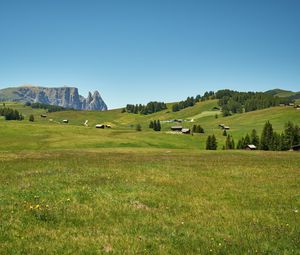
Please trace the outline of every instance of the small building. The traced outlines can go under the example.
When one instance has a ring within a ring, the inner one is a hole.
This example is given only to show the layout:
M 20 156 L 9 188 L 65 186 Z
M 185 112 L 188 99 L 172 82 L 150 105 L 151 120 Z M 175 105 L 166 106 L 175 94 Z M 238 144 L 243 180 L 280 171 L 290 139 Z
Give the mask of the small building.
M 171 129 L 173 131 L 182 131 L 183 127 L 181 126 L 172 126 Z
M 255 150 L 258 148 L 256 146 L 252 144 L 248 144 L 245 148 L 247 150 Z
M 300 151 L 300 144 L 298 145 L 291 146 L 290 150 L 293 151 Z
M 177 122 L 180 123 L 184 121 L 181 119 L 174 119 L 173 122 Z
M 294 106 L 294 103 L 289 103 L 289 106 Z
M 43 114 L 42 114 L 40 115 L 42 118 L 46 118 L 48 116 Z
M 219 127 L 224 128 L 225 124 L 219 124 Z
M 102 124 L 98 124 L 94 127 L 104 129 L 105 127 L 106 126 Z
M 280 103 L 280 104 L 278 105 L 282 107 L 286 105 L 284 103 Z
M 191 130 L 187 128 L 184 128 L 180 131 L 184 134 L 190 134 L 191 132 Z
M 69 123 L 69 120 L 65 119 L 61 122 L 65 123 Z
M 106 128 L 111 128 L 111 125 L 105 125 Z
M 231 128 L 228 126 L 224 126 L 223 129 L 228 130 Z

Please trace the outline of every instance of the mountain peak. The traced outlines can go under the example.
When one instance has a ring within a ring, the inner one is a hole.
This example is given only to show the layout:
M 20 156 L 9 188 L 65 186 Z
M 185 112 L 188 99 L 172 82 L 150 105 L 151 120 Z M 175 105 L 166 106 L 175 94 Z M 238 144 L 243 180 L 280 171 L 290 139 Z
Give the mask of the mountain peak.
M 53 88 L 54 87 L 41 87 L 29 85 L 25 85 L 20 87 L 12 87 L 0 90 L 0 101 L 11 101 L 24 102 L 38 102 L 53 105 L 61 106 L 67 108 L 71 108 L 81 110 L 107 110 L 107 106 L 101 97 L 99 92 L 95 91 L 93 95 L 90 91 L 87 98 L 85 98 L 78 93 L 78 88 L 74 87 L 70 87 L 66 86 Z

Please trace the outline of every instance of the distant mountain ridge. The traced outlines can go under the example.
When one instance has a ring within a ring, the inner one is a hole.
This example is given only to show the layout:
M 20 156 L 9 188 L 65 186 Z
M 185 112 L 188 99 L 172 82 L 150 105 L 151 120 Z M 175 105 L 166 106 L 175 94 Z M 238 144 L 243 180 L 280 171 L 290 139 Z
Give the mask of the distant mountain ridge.
M 287 97 L 293 99 L 299 99 L 300 97 L 300 92 L 295 92 L 287 90 L 285 90 L 277 88 L 278 89 L 269 90 L 264 93 L 266 93 L 274 96 L 281 97 Z
M 24 102 L 22 103 L 31 102 L 31 103 L 36 102 L 47 104 L 60 106 L 66 108 L 71 108 L 79 110 L 107 110 L 107 105 L 103 100 L 100 94 L 97 90 L 93 93 L 89 92 L 87 98 L 81 96 L 78 92 L 78 88 L 74 87 L 49 87 L 27 86 L 23 86 L 19 87 L 11 87 L 0 90 L 0 101 L 7 101 Z

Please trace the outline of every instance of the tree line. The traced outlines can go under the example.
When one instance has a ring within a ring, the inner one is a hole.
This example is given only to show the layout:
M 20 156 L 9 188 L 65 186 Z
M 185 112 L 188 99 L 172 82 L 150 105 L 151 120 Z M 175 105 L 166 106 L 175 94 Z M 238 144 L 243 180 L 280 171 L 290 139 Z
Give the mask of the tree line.
M 187 97 L 187 99 L 174 104 L 173 103 L 172 110 L 174 112 L 176 112 L 188 107 L 194 106 L 197 102 L 203 101 L 211 99 L 215 99 L 215 94 L 213 91 L 205 92 L 203 96 L 199 95 L 198 95 L 195 97 Z
M 24 118 L 22 114 L 17 110 L 6 107 L 2 107 L 4 108 L 0 108 L 0 116 L 4 116 L 5 118 L 5 120 L 23 120 Z
M 147 105 L 137 104 L 136 105 L 132 104 L 127 104 L 125 108 L 123 108 L 122 112 L 126 112 L 136 114 L 141 114 L 146 115 L 161 111 L 167 109 L 166 103 L 162 102 L 150 101 L 152 102 L 147 103 Z
M 51 105 L 43 103 L 37 102 L 35 103 L 27 102 L 26 101 L 25 106 L 29 106 L 34 109 L 44 109 L 48 111 L 49 113 L 54 112 L 69 110 L 71 109 L 69 107 L 68 109 L 60 106 L 55 105 Z
M 222 107 L 223 116 L 229 116 L 235 113 L 239 113 L 253 111 L 267 108 L 280 105 L 281 104 L 287 104 L 293 102 L 292 98 L 284 97 L 275 97 L 269 93 L 261 92 L 240 92 L 227 89 L 223 90 L 220 90 L 215 93 L 215 97 L 219 100 L 218 104 Z
M 155 121 L 150 121 L 149 128 L 153 129 L 155 131 L 161 131 L 161 127 L 160 120 L 153 120 Z
M 244 149 L 251 144 L 255 145 L 257 149 L 271 151 L 283 151 L 290 150 L 291 146 L 300 144 L 300 129 L 298 125 L 296 125 L 290 121 L 285 124 L 284 129 L 282 133 L 278 133 L 274 131 L 271 122 L 267 121 L 264 126 L 263 130 L 260 137 L 255 129 L 252 130 L 250 135 L 248 134 L 240 139 L 235 148 L 235 143 L 233 138 L 229 133 L 226 137 L 225 144 L 222 148 L 226 150 L 229 149 Z M 206 150 L 217 150 L 217 142 L 216 137 L 213 135 L 207 137 L 206 144 Z
M 262 133 L 260 137 L 257 134 L 255 130 L 252 130 L 250 137 L 248 134 L 244 137 L 238 142 L 238 149 L 244 147 L 249 141 L 260 149 L 263 150 L 277 151 L 281 151 L 290 150 L 291 146 L 300 144 L 300 129 L 298 125 L 296 125 L 290 121 L 285 124 L 283 133 L 278 133 L 273 130 L 272 124 L 269 121 L 265 123 Z

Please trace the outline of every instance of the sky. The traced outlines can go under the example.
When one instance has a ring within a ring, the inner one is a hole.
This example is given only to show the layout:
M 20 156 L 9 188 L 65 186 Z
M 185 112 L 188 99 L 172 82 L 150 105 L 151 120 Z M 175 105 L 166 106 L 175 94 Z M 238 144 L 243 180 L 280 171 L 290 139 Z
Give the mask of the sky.
M 0 0 L 0 88 L 28 84 L 53 87 L 62 86 L 75 86 L 83 96 L 87 96 L 88 91 L 98 90 L 109 108 L 122 107 L 129 103 L 145 103 L 152 101 L 174 102 L 212 90 L 227 88 L 242 91 L 263 91 L 275 88 L 300 91 L 300 0 L 294 0 L 125 0 Z

